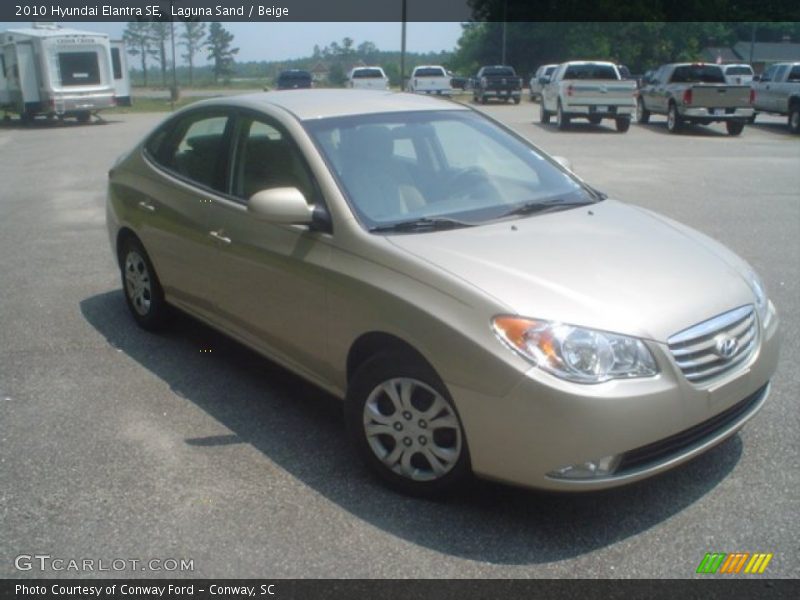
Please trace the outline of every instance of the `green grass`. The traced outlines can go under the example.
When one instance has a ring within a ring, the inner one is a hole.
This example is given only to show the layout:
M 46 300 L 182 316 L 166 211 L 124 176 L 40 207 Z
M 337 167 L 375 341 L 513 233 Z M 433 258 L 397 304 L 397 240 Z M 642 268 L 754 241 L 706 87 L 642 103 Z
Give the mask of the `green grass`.
M 133 105 L 128 107 L 124 106 L 120 106 L 110 109 L 104 110 L 102 114 L 120 114 L 135 113 L 158 112 L 168 112 L 172 110 L 172 104 L 168 98 L 161 98 L 139 97 L 133 97 Z M 203 99 L 202 97 L 186 97 L 180 99 L 174 103 L 174 108 L 177 109 Z

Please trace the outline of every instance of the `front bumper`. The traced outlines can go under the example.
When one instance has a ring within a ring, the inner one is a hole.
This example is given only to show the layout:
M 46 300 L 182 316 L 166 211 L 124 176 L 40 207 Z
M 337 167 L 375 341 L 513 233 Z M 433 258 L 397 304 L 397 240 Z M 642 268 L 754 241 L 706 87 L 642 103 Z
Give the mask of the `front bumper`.
M 761 344 L 746 362 L 727 375 L 703 385 L 693 385 L 686 380 L 672 360 L 665 345 L 650 343 L 660 369 L 659 375 L 649 378 L 612 381 L 595 385 L 580 385 L 557 379 L 536 368 L 527 372 L 521 382 L 505 397 L 490 398 L 463 388 L 451 387 L 469 445 L 473 471 L 479 476 L 534 488 L 567 491 L 586 491 L 614 487 L 649 477 L 692 459 L 735 433 L 764 405 L 769 392 L 769 382 L 777 366 L 780 342 L 777 316 L 773 315 L 768 328 L 761 332 Z M 551 474 L 561 468 L 613 455 L 622 456 L 620 466 L 610 475 L 589 479 L 567 479 L 555 477 Z
M 48 102 L 51 112 L 60 115 L 71 114 L 88 111 L 91 112 L 114 107 L 116 104 L 113 93 L 103 92 L 101 93 L 58 93 L 54 94 L 50 97 Z

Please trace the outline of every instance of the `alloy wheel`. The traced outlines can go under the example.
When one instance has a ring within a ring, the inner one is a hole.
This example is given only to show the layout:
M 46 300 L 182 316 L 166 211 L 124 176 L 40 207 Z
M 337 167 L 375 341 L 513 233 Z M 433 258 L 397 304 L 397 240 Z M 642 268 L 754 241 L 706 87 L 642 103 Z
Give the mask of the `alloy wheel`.
M 152 280 L 144 258 L 135 250 L 130 250 L 127 254 L 125 260 L 125 284 L 126 292 L 134 309 L 139 315 L 144 316 L 148 314 L 150 310 L 152 301 Z

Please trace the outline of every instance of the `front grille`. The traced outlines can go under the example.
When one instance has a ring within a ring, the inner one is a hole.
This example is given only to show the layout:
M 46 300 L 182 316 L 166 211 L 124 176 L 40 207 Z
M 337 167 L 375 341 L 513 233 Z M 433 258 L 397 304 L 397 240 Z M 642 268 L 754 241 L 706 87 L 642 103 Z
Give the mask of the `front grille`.
M 689 381 L 693 383 L 700 383 L 721 375 L 729 371 L 747 359 L 752 353 L 758 343 L 758 325 L 752 305 L 747 305 L 719 315 L 672 336 L 667 340 L 669 349 L 678 366 Z
M 716 432 L 725 428 L 738 420 L 747 413 L 763 398 L 769 384 L 765 384 L 758 390 L 735 405 L 721 413 L 689 429 L 659 441 L 624 453 L 615 472 L 616 475 L 668 459 L 695 444 L 713 436 Z

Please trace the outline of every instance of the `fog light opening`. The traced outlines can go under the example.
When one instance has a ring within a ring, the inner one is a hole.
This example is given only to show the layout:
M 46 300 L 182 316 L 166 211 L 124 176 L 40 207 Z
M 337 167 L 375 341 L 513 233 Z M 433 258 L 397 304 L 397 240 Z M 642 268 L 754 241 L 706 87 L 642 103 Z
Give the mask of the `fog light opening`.
M 621 455 L 610 455 L 599 459 L 586 461 L 581 463 L 565 466 L 548 473 L 548 477 L 560 479 L 574 479 L 578 480 L 595 479 L 606 477 L 613 475 L 620 462 Z

